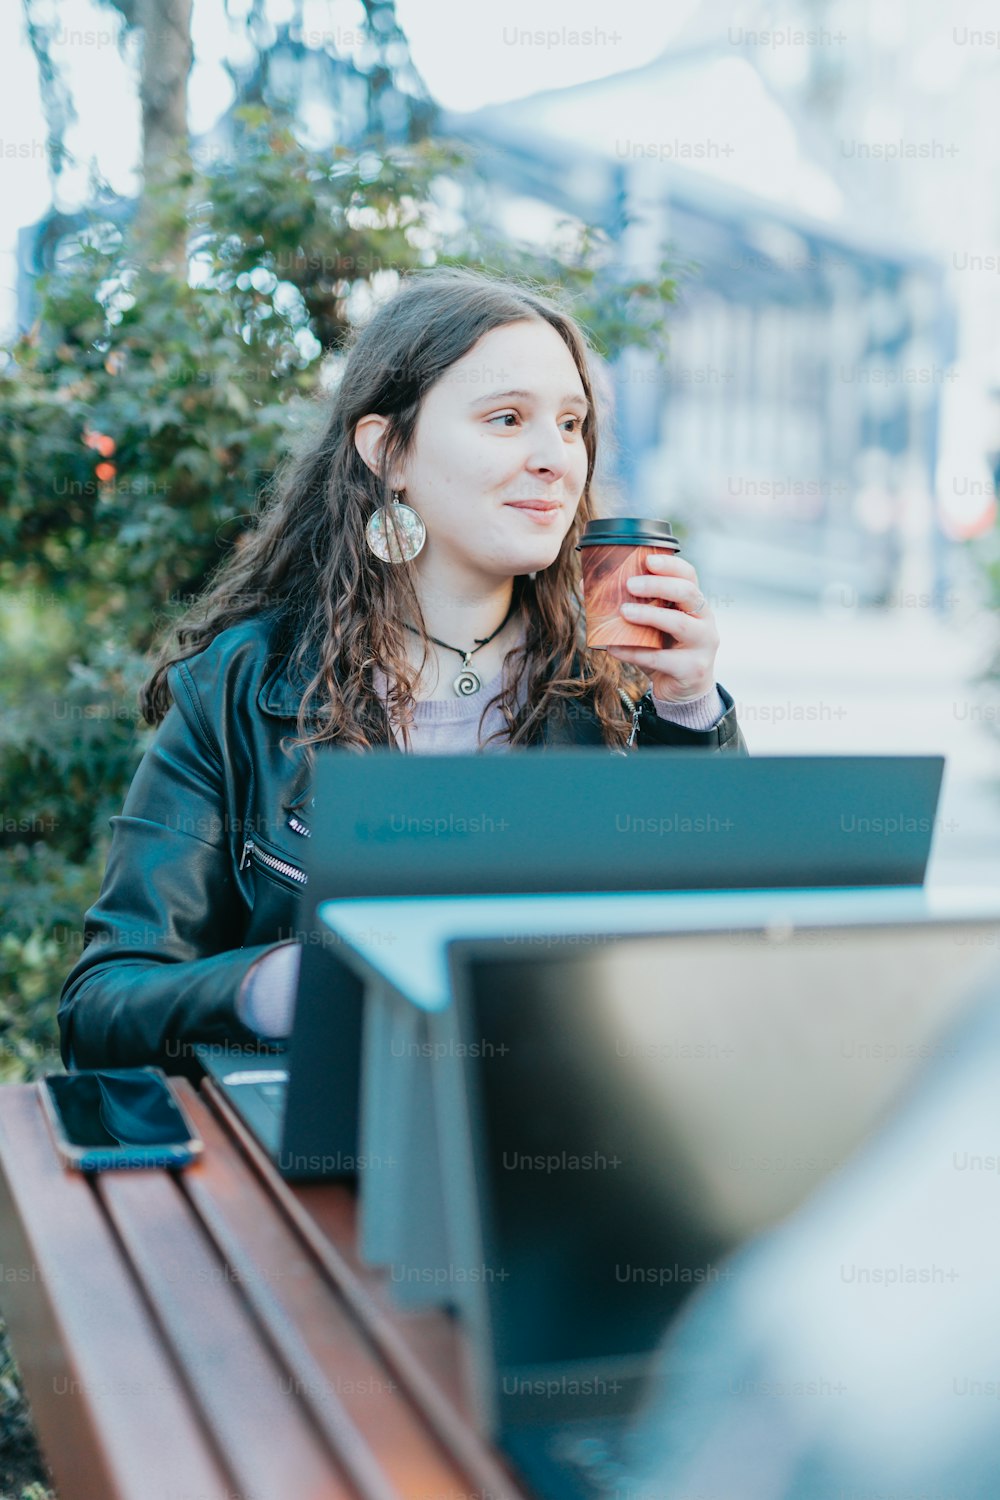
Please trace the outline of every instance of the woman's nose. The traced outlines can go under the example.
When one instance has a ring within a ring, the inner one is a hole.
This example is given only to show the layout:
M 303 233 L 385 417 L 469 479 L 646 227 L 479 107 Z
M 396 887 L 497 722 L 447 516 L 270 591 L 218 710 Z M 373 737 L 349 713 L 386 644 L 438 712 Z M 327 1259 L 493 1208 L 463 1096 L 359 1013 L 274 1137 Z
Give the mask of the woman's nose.
M 533 434 L 527 466 L 533 471 L 545 471 L 561 478 L 568 470 L 571 459 L 570 453 L 560 432 L 554 428 L 550 430 L 540 430 Z

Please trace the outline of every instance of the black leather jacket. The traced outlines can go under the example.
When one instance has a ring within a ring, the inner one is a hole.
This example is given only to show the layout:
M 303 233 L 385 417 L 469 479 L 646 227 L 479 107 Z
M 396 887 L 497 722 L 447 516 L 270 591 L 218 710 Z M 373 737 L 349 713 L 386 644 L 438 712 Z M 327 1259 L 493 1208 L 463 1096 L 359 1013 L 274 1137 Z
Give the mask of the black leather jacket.
M 292 735 L 305 681 L 292 681 L 289 656 L 276 648 L 275 618 L 266 616 L 225 630 L 204 651 L 170 669 L 171 706 L 139 766 L 119 816 L 111 819 L 112 840 L 99 900 L 85 913 L 84 948 L 63 986 L 58 1013 L 62 1050 L 67 1065 L 81 1067 L 159 1064 L 173 1073 L 197 1041 L 253 1044 L 255 1037 L 237 1017 L 236 997 L 250 964 L 293 934 L 311 792 L 308 762 L 302 750 L 282 751 L 279 741 Z M 727 712 L 715 729 L 696 732 L 660 719 L 648 698 L 641 703 L 634 721 L 637 747 L 700 748 L 718 752 L 747 754 L 731 697 L 720 688 Z M 583 706 L 557 731 L 548 726 L 546 745 L 603 745 L 597 716 Z

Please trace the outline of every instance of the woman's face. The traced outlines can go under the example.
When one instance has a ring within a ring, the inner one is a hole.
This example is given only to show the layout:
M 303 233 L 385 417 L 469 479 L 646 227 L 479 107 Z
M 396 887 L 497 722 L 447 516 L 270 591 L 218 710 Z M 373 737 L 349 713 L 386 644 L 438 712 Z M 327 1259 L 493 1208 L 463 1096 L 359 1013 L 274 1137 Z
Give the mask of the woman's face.
M 466 576 L 490 581 L 543 569 L 552 564 L 571 525 L 585 485 L 588 459 L 581 428 L 589 407 L 573 355 L 555 330 L 544 320 L 524 320 L 488 332 L 428 390 L 421 405 L 412 447 L 396 480 L 406 502 L 419 511 L 427 530 L 427 542 L 415 565 L 419 571 L 444 564 Z M 361 452 L 365 422 L 385 420 L 365 418 L 357 429 Z

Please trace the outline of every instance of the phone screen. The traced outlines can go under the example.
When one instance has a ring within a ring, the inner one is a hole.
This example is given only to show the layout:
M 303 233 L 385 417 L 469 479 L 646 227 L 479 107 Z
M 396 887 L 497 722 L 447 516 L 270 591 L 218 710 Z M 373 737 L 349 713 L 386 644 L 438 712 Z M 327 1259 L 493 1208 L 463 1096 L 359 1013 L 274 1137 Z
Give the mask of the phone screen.
M 51 1075 L 44 1080 L 52 1106 L 57 1134 L 67 1149 L 63 1154 L 75 1164 L 87 1168 L 122 1165 L 182 1165 L 193 1158 L 200 1145 L 174 1098 L 163 1073 L 157 1068 L 90 1070 L 64 1075 Z

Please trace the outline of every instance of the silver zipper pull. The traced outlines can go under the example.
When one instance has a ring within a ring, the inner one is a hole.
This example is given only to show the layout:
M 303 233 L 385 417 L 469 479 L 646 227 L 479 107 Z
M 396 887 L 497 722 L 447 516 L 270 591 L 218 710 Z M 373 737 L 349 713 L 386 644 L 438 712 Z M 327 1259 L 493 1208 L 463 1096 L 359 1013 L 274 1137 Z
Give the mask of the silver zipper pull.
M 625 749 L 631 749 L 635 742 L 638 732 L 641 714 L 640 709 L 641 700 L 635 704 L 623 689 L 619 688 L 619 695 L 623 704 L 632 716 L 631 730 Z
M 250 851 L 255 847 L 253 841 L 248 839 L 243 846 L 239 868 L 240 871 L 244 870 L 249 861 L 250 855 Z

